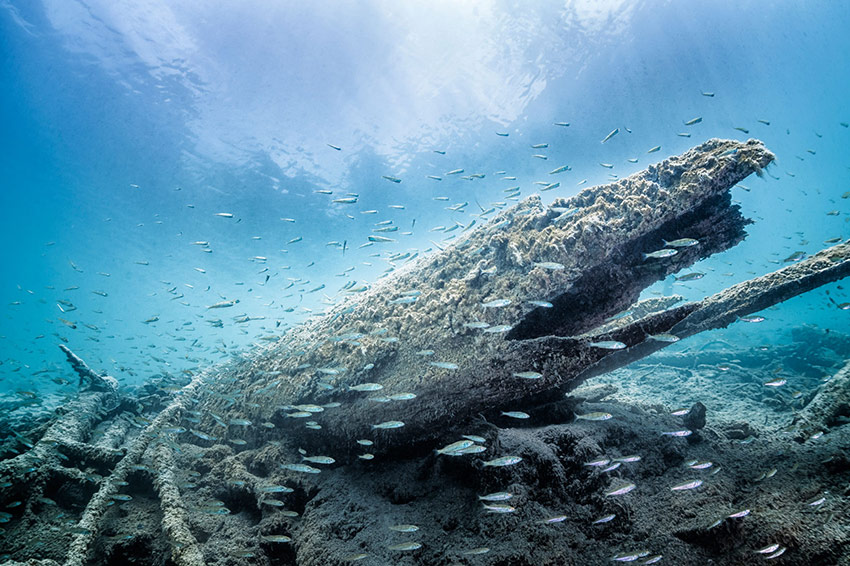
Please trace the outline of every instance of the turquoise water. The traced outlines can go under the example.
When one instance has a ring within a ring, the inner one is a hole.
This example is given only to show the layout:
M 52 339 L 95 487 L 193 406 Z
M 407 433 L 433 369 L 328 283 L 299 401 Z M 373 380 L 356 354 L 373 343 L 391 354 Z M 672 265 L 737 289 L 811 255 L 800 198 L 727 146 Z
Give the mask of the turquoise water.
M 131 386 L 156 376 L 188 374 L 228 358 L 334 305 L 346 286 L 373 282 L 403 263 L 388 261 L 392 254 L 426 254 L 461 232 L 434 229 L 487 221 L 481 210 L 510 205 L 505 189 L 519 185 L 523 197 L 540 191 L 539 181 L 561 183 L 542 195 L 545 201 L 634 172 L 713 137 L 762 139 L 778 158 L 765 177 L 749 179 L 732 193 L 754 223 L 744 243 L 693 267 L 707 276 L 687 285 L 662 282 L 645 293 L 680 293 L 693 300 L 777 268 L 796 250 L 814 254 L 828 239 L 850 237 L 849 161 L 850 6 L 835 2 L 568 2 L 565 7 L 552 2 L 288 3 L 275 8 L 262 1 L 209 6 L 149 1 L 119 8 L 107 1 L 46 0 L 38 3 L 1 0 L 0 5 L 0 138 L 2 265 L 0 286 L 0 390 L 5 400 L 20 401 L 24 390 L 41 396 L 75 391 L 75 381 L 57 345 L 64 342 L 94 367 Z M 850 301 L 850 292 L 839 281 L 768 311 L 763 324 L 717 331 L 723 339 L 781 343 L 792 326 L 806 324 L 848 330 L 848 314 L 835 306 Z M 362 247 L 375 234 L 396 240 Z M 239 300 L 230 308 L 208 309 L 218 302 Z M 616 127 L 620 133 L 600 143 Z

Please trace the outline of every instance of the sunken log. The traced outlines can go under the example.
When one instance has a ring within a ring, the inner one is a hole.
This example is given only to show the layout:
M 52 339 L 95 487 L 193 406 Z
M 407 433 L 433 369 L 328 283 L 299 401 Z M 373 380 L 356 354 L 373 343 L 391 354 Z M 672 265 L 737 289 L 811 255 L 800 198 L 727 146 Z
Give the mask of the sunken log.
M 395 273 L 367 289 L 359 288 L 327 314 L 293 329 L 217 383 L 200 405 L 210 413 L 198 427 L 210 433 L 223 418 L 247 418 L 256 423 L 271 421 L 290 438 L 315 448 L 324 447 L 353 454 L 358 438 L 375 439 L 374 451 L 442 436 L 447 425 L 461 425 L 480 415 L 559 399 L 612 351 L 590 346 L 591 338 L 574 338 L 602 326 L 610 317 L 634 305 L 643 289 L 705 257 L 725 250 L 742 241 L 748 221 L 731 201 L 730 188 L 753 173 L 759 173 L 775 159 L 759 140 L 742 142 L 713 139 L 678 156 L 673 156 L 625 179 L 587 189 L 546 206 L 539 196 L 531 196 L 433 255 L 403 264 Z M 674 316 L 655 314 L 673 326 L 694 311 L 709 312 L 710 304 L 680 307 Z M 683 237 L 698 240 L 697 245 L 675 247 L 677 254 L 667 257 L 645 256 Z M 387 430 L 372 426 L 389 421 L 404 422 L 404 427 Z M 242 437 L 280 435 L 257 427 Z M 381 390 L 359 391 L 351 387 L 369 383 L 381 385 Z M 630 347 L 646 339 L 636 333 L 623 341 Z M 540 372 L 539 380 L 516 377 L 519 372 Z M 315 405 L 333 404 L 320 413 Z

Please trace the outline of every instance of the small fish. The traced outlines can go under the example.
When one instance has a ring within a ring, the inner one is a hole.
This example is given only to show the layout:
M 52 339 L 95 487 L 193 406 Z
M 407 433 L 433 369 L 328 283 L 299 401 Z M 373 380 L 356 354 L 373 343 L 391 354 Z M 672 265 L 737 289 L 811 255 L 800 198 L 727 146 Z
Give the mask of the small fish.
M 544 519 L 541 522 L 544 524 L 552 524 L 564 522 L 567 518 L 567 516 L 565 515 L 558 515 L 560 516 L 555 516 Z
M 419 527 L 417 525 L 409 524 L 396 524 L 398 525 L 393 525 L 387 528 L 393 531 L 397 532 L 408 533 L 419 531 Z
M 509 135 L 509 133 L 505 132 L 496 132 L 496 135 L 503 137 L 508 137 Z
M 580 420 L 595 421 L 603 421 L 608 420 L 612 418 L 612 414 L 605 412 L 593 412 L 585 414 L 576 414 L 576 419 Z
M 504 456 L 491 460 L 483 462 L 483 466 L 488 467 L 501 467 L 513 465 L 518 463 L 522 461 L 522 457 L 516 456 Z
M 647 253 L 643 253 L 641 254 L 644 261 L 648 259 L 657 259 L 671 257 L 677 254 L 679 252 L 675 249 L 668 249 L 664 248 L 666 249 L 662 249 Z
M 413 541 L 409 541 L 391 545 L 387 547 L 389 550 L 402 551 L 409 551 L 416 550 L 422 547 L 421 543 Z
M 749 134 L 749 130 L 745 128 L 741 127 L 734 127 L 734 129 L 742 132 L 746 134 Z
M 302 459 L 305 461 L 317 464 L 330 465 L 336 462 L 334 458 L 327 456 L 303 456 L 302 454 Z
M 378 424 L 371 425 L 371 429 L 394 429 L 403 427 L 404 423 L 401 421 L 386 421 Z
M 130 501 L 133 499 L 132 496 L 125 494 L 114 494 L 110 496 L 111 499 L 119 501 Z
M 190 433 L 199 438 L 203 440 L 212 441 L 214 441 L 218 440 L 217 437 L 212 436 L 202 432 L 195 429 L 190 429 Z
M 484 330 L 484 333 L 490 334 L 497 333 L 501 333 L 510 331 L 514 327 L 511 325 L 495 325 L 497 326 L 492 326 Z
M 645 550 L 633 552 L 627 553 L 623 553 L 616 555 L 612 558 L 612 561 L 623 562 L 633 562 L 639 559 L 649 555 L 649 551 Z
M 653 153 L 659 151 L 660 151 L 662 146 L 658 145 L 659 146 L 654 146 L 654 147 L 647 151 L 647 153 Z
M 366 453 L 364 454 L 358 455 L 358 458 L 364 460 L 370 460 L 374 459 L 374 455 L 370 453 Z
M 563 127 L 567 127 L 570 126 L 570 123 L 564 122 L 555 122 L 554 125 Z
M 547 262 L 538 262 L 534 264 L 537 267 L 547 270 L 551 270 L 555 271 L 562 270 L 566 267 L 562 264 L 557 262 L 545 261 Z
M 714 97 L 716 93 L 712 92 L 701 92 L 702 95 L 708 97 Z
M 383 389 L 383 385 L 376 383 L 364 383 L 348 387 L 349 390 L 361 392 L 371 392 L 378 391 Z
M 280 467 L 287 470 L 292 471 L 304 473 L 318 474 L 322 471 L 317 468 L 304 464 L 295 463 L 297 464 L 281 464 Z
M 358 198 L 356 197 L 342 197 L 344 198 L 333 199 L 332 202 L 342 204 L 353 204 L 358 202 Z
M 508 492 L 495 492 L 482 496 L 478 496 L 478 499 L 482 501 L 496 502 L 499 501 L 506 501 L 515 496 Z
M 519 411 L 509 411 L 500 413 L 504 416 L 517 419 L 526 419 L 531 418 L 529 414 Z
M 538 307 L 545 308 L 553 308 L 554 305 L 550 302 L 549 301 L 537 300 L 529 300 L 528 303 Z
M 550 144 L 546 143 L 538 143 L 540 144 L 536 144 L 529 146 L 533 149 L 541 149 L 548 148 Z
M 429 363 L 429 365 L 443 369 L 454 370 L 460 369 L 457 364 L 449 362 L 442 362 L 434 361 Z
M 689 126 L 697 124 L 701 122 L 702 122 L 702 117 L 697 117 L 692 119 L 685 122 L 684 121 L 684 125 Z
M 765 317 L 756 315 L 757 316 L 752 316 L 740 317 L 741 322 L 753 323 L 757 323 L 762 322 L 766 320 Z
M 488 547 L 478 547 L 463 552 L 462 554 L 467 555 L 480 555 L 488 553 L 491 549 Z
M 354 554 L 350 554 L 342 558 L 343 561 L 348 562 L 354 562 L 359 561 L 370 556 L 366 553 L 356 553 Z
M 666 333 L 660 333 L 662 334 L 649 335 L 648 338 L 658 341 L 662 342 L 671 343 L 679 341 L 679 337 L 672 334 Z
M 278 543 L 288 543 L 292 541 L 292 539 L 285 535 L 261 535 L 262 539 L 267 542 Z M 338 147 L 333 149 L 339 149 Z
M 455 169 L 446 173 L 445 175 L 447 176 L 450 175 L 460 174 L 464 172 L 464 169 L 460 168 L 462 169 Z
M 512 506 L 504 504 L 498 504 L 488 505 L 486 504 L 482 506 L 490 513 L 498 513 L 503 514 L 508 513 L 512 513 L 517 510 Z
M 632 463 L 637 462 L 641 460 L 641 456 L 637 455 L 627 455 L 629 456 L 618 457 L 614 458 L 614 461 L 625 463 Z
M 769 554 L 774 552 L 781 546 L 778 544 L 771 544 L 755 551 L 756 553 L 763 554 Z
M 476 321 L 474 322 L 466 323 L 465 322 L 464 327 L 472 329 L 484 329 L 489 327 L 490 325 L 489 323 L 481 321 Z
M 607 163 L 601 163 L 600 161 L 599 165 L 605 168 L 611 169 L 613 168 L 613 164 Z
M 749 515 L 751 511 L 749 510 L 751 509 L 743 509 L 738 511 L 737 511 L 727 515 L 727 518 L 742 518 Z
M 382 178 L 394 183 L 401 183 L 401 179 L 395 177 L 384 175 L 382 175 Z
M 628 346 L 624 343 L 619 341 L 613 340 L 606 341 L 601 341 L 593 342 L 589 343 L 589 346 L 598 348 L 602 349 L 613 350 L 617 350 L 626 348 Z
M 550 175 L 560 173 L 562 172 L 571 170 L 570 166 L 566 165 L 563 165 L 549 172 Z
M 797 251 L 795 252 L 784 259 L 783 262 L 796 262 L 801 260 L 805 257 L 806 253 L 802 251 Z
M 694 480 L 680 484 L 675 485 L 671 487 L 671 491 L 678 491 L 689 490 L 694 489 L 699 487 L 703 484 L 702 480 L 696 479 L 698 480 Z
M 233 214 L 231 213 L 222 212 L 220 213 L 216 213 L 216 216 L 227 218 L 233 218 Z
M 544 160 L 546 160 L 549 158 L 545 155 L 539 154 L 533 154 L 532 157 Z
M 593 521 L 592 524 L 601 524 L 609 522 L 613 520 L 616 516 L 616 514 L 609 514 Z
M 263 486 L 258 488 L 259 493 L 292 493 L 294 490 L 288 487 L 280 485 L 270 485 L 268 486 Z
M 774 387 L 779 387 L 786 384 L 787 380 L 783 378 L 777 378 L 775 379 L 774 379 L 764 383 L 765 386 Z
M 637 486 L 633 483 L 628 483 L 604 492 L 604 496 L 614 496 L 623 495 L 633 491 Z
M 389 395 L 389 399 L 393 401 L 406 400 L 410 400 L 416 398 L 416 394 L 407 392 L 403 393 L 400 393 Z
M 691 238 L 682 238 L 667 242 L 669 241 L 662 240 L 665 247 L 690 247 L 699 244 L 698 240 Z
M 662 436 L 681 437 L 686 437 L 691 435 L 693 431 L 686 429 L 681 430 L 662 432 Z
M 680 276 L 676 276 L 675 279 L 677 281 L 686 282 L 698 280 L 704 278 L 705 274 L 701 272 L 691 272 Z
M 437 450 L 438 454 L 450 455 L 454 455 L 458 452 L 474 445 L 473 441 L 467 439 L 452 443 L 442 448 Z
M 616 128 L 610 132 L 600 143 L 604 143 L 606 142 L 619 133 L 619 128 Z
M 512 374 L 514 377 L 518 377 L 524 379 L 538 379 L 542 377 L 541 373 L 533 371 L 526 371 L 522 372 L 515 372 Z
M 821 497 L 816 498 L 808 502 L 807 503 L 808 506 L 819 506 L 823 504 L 826 500 L 826 498 L 821 496 Z
M 228 422 L 232 426 L 249 426 L 253 423 L 250 420 L 246 419 L 232 419 Z

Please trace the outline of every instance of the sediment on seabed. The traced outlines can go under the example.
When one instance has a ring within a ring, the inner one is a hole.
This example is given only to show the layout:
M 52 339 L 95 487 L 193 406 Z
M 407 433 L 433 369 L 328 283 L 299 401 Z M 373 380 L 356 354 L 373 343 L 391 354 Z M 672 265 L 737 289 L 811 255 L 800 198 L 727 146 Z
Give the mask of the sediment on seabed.
M 60 415 L 29 433 L 34 446 L 0 465 L 2 499 L 23 503 L 9 511 L 3 550 L 15 561 L 45 559 L 44 564 L 339 564 L 362 557 L 365 563 L 432 564 L 595 564 L 647 551 L 636 563 L 662 553 L 666 564 L 761 564 L 765 558 L 753 550 L 775 543 L 787 550 L 775 563 L 837 564 L 849 559 L 846 490 L 847 457 L 846 354 L 832 336 L 809 332 L 804 342 L 829 344 L 828 366 L 835 380 L 798 398 L 766 397 L 751 401 L 753 419 L 735 420 L 716 400 L 754 392 L 714 387 L 690 367 L 714 354 L 696 351 L 680 366 L 660 349 L 669 344 L 649 337 L 671 333 L 685 339 L 850 274 L 850 244 L 845 243 L 692 304 L 671 297 L 635 302 L 650 284 L 742 241 L 748 221 L 731 201 L 730 188 L 774 159 L 761 143 L 712 140 L 627 178 L 546 205 L 532 196 L 438 253 L 408 263 L 394 275 L 348 297 L 326 315 L 289 331 L 275 344 L 196 377 L 174 396 L 150 384 L 135 396 L 123 396 L 66 349 L 83 385 L 79 398 Z M 645 381 L 649 371 L 667 378 L 667 394 L 685 382 L 694 402 L 686 416 L 670 416 L 664 389 L 658 402 L 627 385 L 632 378 Z M 433 452 L 464 434 L 483 437 L 482 452 L 467 457 Z M 486 513 L 476 495 L 510 490 L 511 513 Z M 700 241 L 665 259 L 642 255 L 681 237 Z M 771 363 L 743 349 L 733 359 L 752 360 L 746 371 L 757 373 Z M 504 454 L 523 458 L 508 468 L 481 465 Z M 417 524 L 421 529 L 404 535 L 387 529 L 392 524 Z M 525 411 L 531 416 L 519 422 L 506 420 L 501 411 Z M 319 474 L 281 468 L 281 464 L 310 464 Z M 334 458 L 332 466 L 301 459 L 320 454 Z M 699 488 L 672 491 L 670 487 L 698 478 Z M 624 495 L 604 495 L 631 482 L 636 487 Z M 394 551 L 392 545 L 408 541 L 422 548 Z M 593 345 L 605 341 L 624 345 L 616 351 Z M 661 435 L 688 428 L 689 436 Z M 598 415 L 595 420 L 575 420 L 575 415 Z M 373 428 L 394 420 L 404 426 Z M 608 458 L 605 467 L 586 464 Z

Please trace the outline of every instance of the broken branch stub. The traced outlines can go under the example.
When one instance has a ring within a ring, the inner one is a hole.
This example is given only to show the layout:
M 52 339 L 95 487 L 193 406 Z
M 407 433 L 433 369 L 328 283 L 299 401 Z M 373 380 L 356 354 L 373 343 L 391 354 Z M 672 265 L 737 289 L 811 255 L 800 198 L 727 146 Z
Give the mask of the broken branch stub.
M 748 221 L 732 203 L 729 188 L 768 165 L 775 157 L 756 139 L 745 143 L 713 139 L 679 156 L 671 157 L 630 177 L 588 189 L 545 207 L 538 196 L 529 197 L 438 253 L 410 263 L 363 292 L 353 293 L 327 315 L 295 328 L 231 376 L 238 380 L 217 385 L 226 391 L 238 389 L 253 408 L 240 404 L 242 415 L 264 420 L 270 417 L 262 407 L 283 407 L 272 418 L 297 440 L 300 435 L 313 446 L 327 444 L 338 450 L 354 451 L 354 439 L 374 436 L 380 441 L 376 449 L 437 437 L 446 423 L 467 420 L 483 410 L 519 399 L 552 394 L 605 355 L 602 351 L 566 345 L 580 342 L 543 337 L 572 336 L 596 328 L 612 315 L 632 305 L 645 287 L 707 256 L 729 248 L 743 239 Z M 300 404 L 324 404 L 335 401 L 343 404 L 317 415 L 322 430 L 304 429 L 302 419 L 285 417 Z M 673 257 L 647 258 L 643 255 L 679 238 L 696 238 L 700 245 L 679 248 Z M 403 421 L 404 427 L 374 434 L 373 425 L 387 421 Z M 211 396 L 204 402 L 219 411 L 230 411 L 220 396 Z M 383 389 L 369 393 L 350 389 L 360 383 L 379 383 Z M 533 370 L 544 374 L 540 379 L 518 379 L 512 373 Z M 401 393 L 414 393 L 416 398 L 379 403 Z M 281 372 L 287 379 L 264 377 Z

